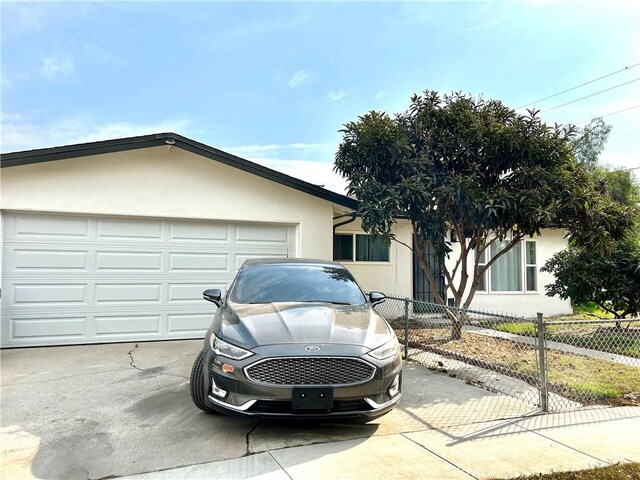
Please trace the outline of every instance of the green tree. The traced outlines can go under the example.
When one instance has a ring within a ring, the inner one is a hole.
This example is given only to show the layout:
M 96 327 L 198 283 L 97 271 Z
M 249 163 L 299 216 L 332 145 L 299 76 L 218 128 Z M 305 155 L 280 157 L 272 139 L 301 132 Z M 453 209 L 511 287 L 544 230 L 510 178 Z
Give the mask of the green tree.
M 438 280 L 442 274 L 456 306 L 468 309 L 483 276 L 492 265 L 524 238 L 539 234 L 543 228 L 562 227 L 571 231 L 597 219 L 598 227 L 616 237 L 619 226 L 611 203 L 602 202 L 585 167 L 574 159 L 572 147 L 574 129 L 560 126 L 549 127 L 538 118 L 536 112 L 520 115 L 497 100 L 485 100 L 457 93 L 442 96 L 435 91 L 426 91 L 421 95 L 413 95 L 408 111 L 392 117 L 385 113 L 372 111 L 345 125 L 335 161 L 335 170 L 348 180 L 348 193 L 357 197 L 359 202 L 358 213 L 365 231 L 381 236 L 388 242 L 394 239 L 392 228 L 396 218 L 403 217 L 411 221 L 417 258 L 440 304 L 446 300 L 438 294 Z M 423 255 L 428 247 L 449 256 L 452 250 L 448 239 L 450 230 L 457 236 L 460 251 L 451 268 L 445 262 L 441 272 L 433 271 Z M 478 259 L 497 241 L 504 242 L 505 247 L 481 266 Z M 460 338 L 462 318 L 453 314 L 452 338 Z M 600 237 L 583 239 L 598 247 Z
M 637 316 L 640 309 L 640 245 L 628 239 L 619 242 L 605 255 L 597 255 L 585 248 L 569 248 L 554 255 L 541 270 L 553 273 L 555 279 L 553 283 L 546 286 L 547 294 L 551 296 L 556 295 L 564 299 L 571 298 L 574 304 L 593 302 L 617 318 L 624 318 L 630 315 Z
M 572 146 L 576 159 L 590 168 L 595 167 L 598 163 L 598 159 L 600 155 L 604 150 L 612 127 L 606 124 L 600 116 L 591 120 L 584 128 L 577 131 L 577 134 L 572 142 Z
M 636 185 L 630 172 L 620 169 L 613 170 L 597 165 L 597 155 L 594 162 L 590 161 L 588 165 L 598 191 L 602 198 L 615 205 L 622 212 L 621 223 L 624 233 L 622 238 L 606 238 L 606 247 L 597 253 L 576 241 L 567 249 L 554 255 L 541 270 L 553 273 L 555 282 L 546 286 L 547 295 L 552 296 L 556 295 L 564 299 L 571 298 L 575 305 L 592 301 L 617 318 L 624 318 L 630 315 L 638 315 L 640 308 L 640 213 L 638 207 L 640 200 L 640 188 Z M 583 240 L 595 235 L 601 235 L 596 225 L 587 223 L 575 231 L 575 237 Z M 585 140 L 580 142 L 574 142 L 574 147 L 586 145 L 592 140 Z M 604 123 L 600 123 L 599 130 L 608 134 L 610 127 L 603 128 Z M 581 135 L 590 135 L 593 133 L 583 131 Z

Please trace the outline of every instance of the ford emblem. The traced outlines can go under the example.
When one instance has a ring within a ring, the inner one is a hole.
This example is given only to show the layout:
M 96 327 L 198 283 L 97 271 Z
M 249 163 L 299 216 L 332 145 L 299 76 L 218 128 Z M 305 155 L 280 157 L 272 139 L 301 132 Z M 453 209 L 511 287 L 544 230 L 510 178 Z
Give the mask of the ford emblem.
M 317 352 L 321 349 L 317 346 L 307 346 L 305 349 L 305 351 L 310 352 Z

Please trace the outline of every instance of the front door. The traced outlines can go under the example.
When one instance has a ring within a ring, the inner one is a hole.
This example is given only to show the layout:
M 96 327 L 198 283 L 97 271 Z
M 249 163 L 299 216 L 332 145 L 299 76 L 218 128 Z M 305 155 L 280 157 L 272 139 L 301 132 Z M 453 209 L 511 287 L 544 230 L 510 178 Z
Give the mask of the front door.
M 435 302 L 435 295 L 425 275 L 424 271 L 418 262 L 414 247 L 413 262 L 413 299 L 426 302 Z M 438 284 L 438 292 L 442 298 L 444 295 L 444 279 L 441 273 L 441 267 L 443 260 L 443 255 L 438 255 L 430 246 L 425 251 L 425 259 L 434 274 Z

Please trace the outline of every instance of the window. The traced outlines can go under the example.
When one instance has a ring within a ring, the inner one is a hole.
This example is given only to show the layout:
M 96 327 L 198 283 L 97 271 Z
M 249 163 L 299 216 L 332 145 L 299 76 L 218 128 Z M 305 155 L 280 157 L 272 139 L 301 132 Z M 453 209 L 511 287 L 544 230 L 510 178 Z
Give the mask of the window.
M 525 241 L 517 244 L 509 251 L 501 255 L 481 277 L 477 291 L 482 292 L 537 292 L 536 241 Z M 490 258 L 494 257 L 506 247 L 510 240 L 493 243 L 490 248 Z M 478 262 L 479 268 L 487 264 L 487 251 L 485 250 Z
M 522 272 L 521 245 L 519 242 L 510 250 L 498 258 L 496 262 L 490 267 L 491 286 L 491 290 L 495 292 L 503 292 L 522 291 Z M 505 248 L 509 241 L 508 239 L 501 242 L 496 242 L 491 245 L 491 254 L 492 258 Z
M 525 251 L 526 287 L 526 291 L 537 291 L 537 276 L 536 253 L 536 246 L 535 242 L 531 241 L 526 241 Z
M 353 234 L 345 235 L 340 235 L 336 234 L 333 238 L 333 259 L 337 261 L 353 261 Z
M 480 281 L 477 288 L 477 291 L 484 292 L 488 291 L 487 290 L 487 286 L 486 281 L 487 273 L 485 272 L 480 276 Z M 481 256 L 478 262 L 478 267 L 484 267 L 486 264 L 486 251 L 487 250 L 483 251 Z
M 348 234 L 334 234 L 333 245 L 333 259 L 337 261 L 346 261 L 353 262 L 354 260 L 358 262 L 389 262 L 390 257 L 389 248 L 380 237 L 364 234 L 356 234 L 350 233 Z

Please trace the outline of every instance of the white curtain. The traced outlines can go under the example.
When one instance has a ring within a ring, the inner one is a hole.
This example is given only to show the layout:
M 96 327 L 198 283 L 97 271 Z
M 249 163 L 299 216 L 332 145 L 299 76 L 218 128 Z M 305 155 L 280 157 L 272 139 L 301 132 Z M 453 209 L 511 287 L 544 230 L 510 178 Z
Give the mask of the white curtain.
M 522 266 L 521 251 L 521 244 L 518 243 L 508 252 L 502 255 L 491 267 L 491 288 L 493 292 L 502 291 L 522 291 L 522 277 L 521 270 Z M 508 244 L 508 240 L 501 242 L 497 242 L 491 245 L 491 256 L 492 258 Z

